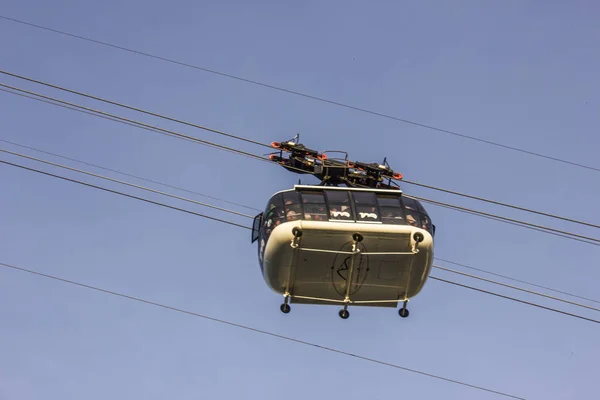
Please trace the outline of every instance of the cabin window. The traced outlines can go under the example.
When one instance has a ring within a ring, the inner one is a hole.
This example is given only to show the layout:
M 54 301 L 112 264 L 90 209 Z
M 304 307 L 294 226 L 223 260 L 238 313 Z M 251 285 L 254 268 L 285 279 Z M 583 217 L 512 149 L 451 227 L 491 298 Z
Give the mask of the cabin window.
M 424 214 L 420 214 L 421 224 L 421 228 L 427 230 L 433 237 L 433 229 L 431 221 L 428 215 Z
M 370 222 L 380 221 L 380 215 L 375 194 L 376 193 L 370 192 L 353 192 L 352 195 L 354 199 L 354 203 L 356 212 L 356 220 L 362 222 L 372 221 Z
M 353 221 L 353 214 L 350 202 L 349 193 L 346 191 L 329 190 L 325 192 L 327 200 L 327 204 L 329 211 L 329 220 L 336 220 Z
M 422 205 L 418 200 L 413 199 L 417 206 L 418 212 L 419 210 L 420 220 L 420 227 L 423 229 L 427 230 L 433 237 L 433 226 L 431 220 L 428 215 L 427 212 Z
M 264 232 L 265 241 L 268 239 L 273 229 L 285 221 L 285 214 L 284 210 L 283 197 L 281 193 L 279 193 L 271 198 L 267 207 L 264 213 L 263 222 L 261 231 Z
M 402 206 L 399 196 L 395 195 L 385 194 L 377 194 L 377 199 L 381 216 L 381 221 L 386 224 L 406 224 L 406 220 Z
M 301 195 L 304 214 L 304 220 L 324 221 L 328 221 L 327 212 L 327 208 L 325 203 L 324 194 L 321 192 L 303 192 Z
M 424 208 L 421 203 L 417 200 L 416 199 L 412 199 L 416 205 L 419 212 L 419 213 L 423 214 L 427 214 L 426 210 Z
M 284 192 L 283 194 L 284 206 L 286 221 L 291 221 L 298 220 L 302 218 L 302 207 L 299 193 L 295 191 L 291 191 L 289 192 Z
M 407 223 L 412 226 L 421 227 L 421 225 L 417 203 L 414 199 L 410 198 L 404 197 L 402 201 L 404 205 L 406 216 Z

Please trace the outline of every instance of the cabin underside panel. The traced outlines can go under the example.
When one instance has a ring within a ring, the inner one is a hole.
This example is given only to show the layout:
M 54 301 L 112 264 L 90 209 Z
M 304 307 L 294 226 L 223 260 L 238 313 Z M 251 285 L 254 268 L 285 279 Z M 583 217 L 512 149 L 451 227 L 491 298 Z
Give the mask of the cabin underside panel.
M 295 221 L 282 224 L 274 229 L 264 249 L 263 274 L 266 282 L 272 289 L 281 294 L 290 293 L 292 303 L 319 304 L 334 304 L 343 302 L 347 294 L 353 305 L 396 307 L 398 302 L 413 297 L 421 290 L 431 268 L 433 240 L 427 231 L 409 226 L 387 226 L 379 224 L 368 224 Z M 302 229 L 302 236 L 297 239 L 297 248 L 291 246 L 294 226 Z M 412 253 L 416 242 L 412 236 L 417 231 L 423 234 L 424 240 L 418 246 L 418 252 Z M 353 233 L 360 233 L 364 239 L 355 245 L 359 252 L 353 254 Z

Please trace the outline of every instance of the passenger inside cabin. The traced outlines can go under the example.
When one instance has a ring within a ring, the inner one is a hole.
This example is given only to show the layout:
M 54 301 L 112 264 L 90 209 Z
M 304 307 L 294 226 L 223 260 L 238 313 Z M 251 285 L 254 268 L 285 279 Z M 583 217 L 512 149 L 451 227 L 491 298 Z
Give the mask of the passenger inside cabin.
M 333 219 L 340 219 L 345 220 L 350 219 L 351 215 L 350 205 L 332 205 L 330 208 L 330 218 Z
M 408 212 L 407 213 L 407 222 L 412 226 L 418 226 L 417 221 L 413 215 Z
M 297 220 L 301 218 L 301 213 L 300 204 L 294 204 L 291 200 L 287 200 L 285 203 L 286 215 L 287 221 L 292 221 Z
M 280 208 L 280 209 L 277 210 L 276 223 L 276 225 L 279 225 L 281 223 L 286 221 L 286 215 L 285 210 Z
M 315 216 L 315 220 L 322 221 L 323 221 L 327 220 L 326 215 L 326 208 L 323 206 L 319 206 L 317 211 L 318 211 L 316 215 Z
M 400 208 L 387 208 L 383 213 L 382 219 L 385 221 L 402 220 L 403 220 L 403 218 L 400 214 Z
M 421 214 L 422 224 L 421 228 L 429 231 L 430 229 L 430 222 L 427 216 Z
M 312 204 L 305 204 L 304 209 L 304 219 L 308 220 L 323 221 L 327 220 L 326 215 L 326 211 L 324 206 L 316 206 Z
M 378 218 L 377 211 L 375 207 L 361 206 L 362 207 L 357 207 L 359 212 L 358 211 L 359 219 L 362 220 L 377 220 Z

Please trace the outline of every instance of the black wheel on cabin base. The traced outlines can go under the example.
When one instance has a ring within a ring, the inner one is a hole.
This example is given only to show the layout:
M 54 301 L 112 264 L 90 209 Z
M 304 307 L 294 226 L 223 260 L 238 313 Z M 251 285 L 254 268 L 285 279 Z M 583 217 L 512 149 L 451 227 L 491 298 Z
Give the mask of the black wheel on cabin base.
M 401 308 L 399 311 L 399 313 L 400 317 L 405 318 L 409 316 L 409 310 L 405 308 Z
M 339 311 L 339 316 L 343 319 L 348 319 L 350 314 L 348 310 L 343 309 Z
M 286 314 L 290 312 L 291 310 L 291 306 L 290 308 L 289 304 L 281 304 L 280 308 L 281 312 L 285 313 Z

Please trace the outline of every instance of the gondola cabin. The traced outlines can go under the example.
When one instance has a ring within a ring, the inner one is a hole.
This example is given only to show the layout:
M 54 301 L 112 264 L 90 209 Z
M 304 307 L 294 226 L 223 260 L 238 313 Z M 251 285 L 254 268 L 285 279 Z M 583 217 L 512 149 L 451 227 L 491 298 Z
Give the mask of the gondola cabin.
M 401 190 L 326 186 L 297 185 L 292 189 L 278 192 L 271 197 L 264 212 L 255 217 L 252 232 L 252 242 L 258 241 L 258 259 L 265 282 L 272 289 L 285 297 L 280 311 L 288 314 L 291 303 L 343 305 L 338 315 L 345 319 L 349 316 L 348 305 L 383 307 L 397 307 L 400 301 L 404 304 L 398 313 L 403 317 L 408 316 L 407 301 L 419 293 L 427 279 L 432 264 L 434 227 L 427 212 L 417 200 L 404 196 Z

